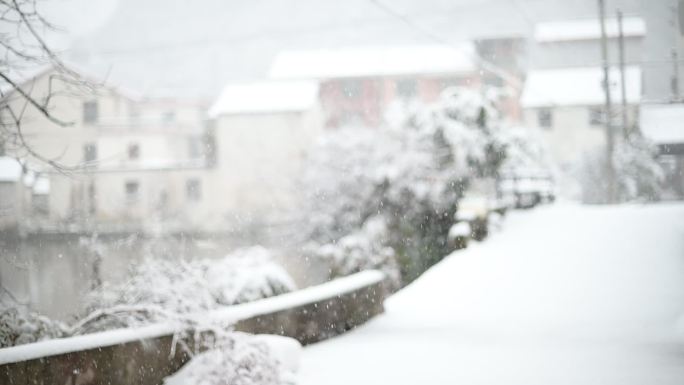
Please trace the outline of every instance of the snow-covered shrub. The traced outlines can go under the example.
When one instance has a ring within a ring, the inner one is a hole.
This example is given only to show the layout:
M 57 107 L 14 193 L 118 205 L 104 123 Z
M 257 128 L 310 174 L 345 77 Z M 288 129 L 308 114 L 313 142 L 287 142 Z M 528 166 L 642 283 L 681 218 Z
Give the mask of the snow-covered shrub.
M 312 153 L 303 185 L 306 206 L 299 211 L 309 214 L 305 222 L 308 226 L 303 232 L 306 237 L 323 244 L 337 242 L 344 237 L 357 232 L 370 217 L 382 216 L 390 232 L 386 246 L 392 247 L 400 264 L 404 281 L 409 282 L 448 253 L 447 235 L 464 189 L 472 178 L 489 177 L 495 174 L 505 158 L 505 145 L 500 139 L 501 123 L 493 97 L 467 88 L 453 88 L 445 91 L 439 103 L 409 115 L 398 125 L 369 128 L 343 128 L 325 133 Z
M 53 320 L 34 312 L 29 311 L 26 307 L 18 303 L 7 295 L 0 295 L 0 348 L 35 342 L 42 340 L 62 337 L 65 333 L 66 327 L 63 323 Z
M 283 362 L 286 357 L 278 357 L 282 355 L 274 347 L 271 339 L 266 340 L 257 336 L 240 333 L 227 333 L 217 338 L 210 349 L 196 355 L 177 372 L 164 380 L 164 385 L 276 385 L 295 384 L 291 366 Z M 301 346 L 296 341 L 286 337 L 276 337 L 282 340 L 287 339 L 288 345 L 295 346 L 300 350 Z M 286 354 L 293 355 L 292 348 L 288 348 Z M 278 345 L 282 345 L 284 341 L 279 341 Z
M 333 242 L 322 245 L 309 245 L 311 257 L 322 259 L 328 264 L 331 278 L 335 278 L 352 274 L 364 270 L 373 269 L 382 270 L 386 274 L 391 290 L 396 289 L 400 287 L 401 280 L 399 267 L 395 258 L 394 249 L 385 245 L 388 241 L 388 230 L 383 217 L 373 217 L 368 219 L 360 230 L 344 236 Z
M 656 148 L 640 135 L 635 134 L 626 139 L 619 138 L 615 144 L 613 156 L 613 166 L 615 174 L 615 197 L 618 202 L 623 202 L 637 200 L 643 200 L 654 201 L 660 199 L 664 177 L 662 167 L 656 160 Z M 602 203 L 607 201 L 609 188 L 605 164 L 606 160 L 605 149 L 601 148 L 587 154 L 580 169 L 580 179 L 582 186 L 582 198 L 585 203 Z
M 458 222 L 451 227 L 448 233 L 448 240 L 450 245 L 456 250 L 466 248 L 472 231 L 469 222 Z
M 237 250 L 220 260 L 204 260 L 205 275 L 211 294 L 219 304 L 229 305 L 248 302 L 289 292 L 295 290 L 296 286 L 293 280 L 284 268 L 275 262 L 271 252 L 261 245 Z
M 92 293 L 86 308 L 88 314 L 73 327 L 73 334 L 79 334 L 130 326 L 135 326 L 162 320 L 182 320 L 187 317 L 224 305 L 231 305 L 251 301 L 292 291 L 296 288 L 294 282 L 285 270 L 274 261 L 270 252 L 262 247 L 257 246 L 252 248 L 240 249 L 220 259 L 187 260 L 173 260 L 157 258 L 148 258 L 131 268 L 128 280 L 117 284 L 105 283 Z
M 618 186 L 618 199 L 621 201 L 627 201 L 639 199 L 651 201 L 659 200 L 662 193 L 662 188 L 665 177 L 662 167 L 656 160 L 657 150 L 655 146 L 639 135 L 632 135 L 629 139 L 617 141 L 613 158 L 616 171 Z

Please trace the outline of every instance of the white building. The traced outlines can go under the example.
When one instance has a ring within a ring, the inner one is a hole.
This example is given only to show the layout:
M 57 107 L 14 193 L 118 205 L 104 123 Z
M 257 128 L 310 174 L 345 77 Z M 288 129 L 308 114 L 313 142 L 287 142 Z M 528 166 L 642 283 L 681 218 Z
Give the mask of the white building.
M 324 113 L 326 127 L 338 127 L 349 125 L 376 127 L 382 124 L 386 112 L 390 106 L 401 101 L 416 100 L 427 103 L 436 101 L 443 90 L 450 86 L 478 86 L 482 81 L 473 43 L 465 42 L 454 46 L 436 45 L 413 46 L 353 47 L 319 50 L 285 51 L 276 56 L 270 70 L 270 78 L 282 80 L 295 80 L 310 79 L 318 81 L 320 85 L 319 99 Z
M 599 19 L 591 19 L 560 20 L 537 23 L 534 27 L 533 42 L 530 53 L 530 67 L 534 69 L 545 69 L 575 67 L 591 65 L 599 66 L 602 60 L 600 45 L 601 33 Z M 622 27 L 623 31 L 626 63 L 631 63 L 641 61 L 643 52 L 643 42 L 647 32 L 646 22 L 640 17 L 624 17 Z M 619 63 L 619 53 L 618 46 L 619 42 L 618 19 L 608 17 L 605 22 L 609 57 L 609 63 Z
M 211 211 L 229 222 L 243 224 L 247 222 L 258 223 L 267 213 L 270 218 L 290 208 L 297 203 L 297 180 L 308 151 L 322 127 L 322 117 L 318 100 L 318 83 L 308 81 L 274 81 L 227 85 L 208 112 L 213 121 L 213 134 L 216 150 L 214 167 L 209 171 L 209 193 L 213 203 Z
M 657 145 L 659 149 L 659 162 L 663 165 L 666 172 L 667 185 L 676 196 L 680 198 L 684 198 L 684 105 L 680 104 L 645 104 L 641 106 L 640 117 L 640 127 L 643 135 Z
M 566 169 L 575 165 L 581 158 L 584 153 L 605 145 L 605 125 L 603 79 L 603 73 L 600 67 L 572 68 L 533 70 L 529 72 L 521 98 L 521 104 L 524 111 L 524 121 L 527 126 L 540 128 L 549 148 L 551 154 L 561 167 Z M 628 126 L 633 127 L 636 123 L 639 103 L 641 98 L 641 69 L 629 66 L 625 71 L 625 87 L 627 104 Z M 620 129 L 621 93 L 621 72 L 613 67 L 610 71 L 610 92 L 613 103 L 613 124 L 617 135 Z
M 170 100 L 148 100 L 82 74 L 89 86 L 85 87 L 62 80 L 50 67 L 38 73 L 22 84 L 21 88 L 39 100 L 52 93 L 48 109 L 66 125 L 55 124 L 34 107 L 28 106 L 22 118 L 22 131 L 27 144 L 42 160 L 27 153 L 24 148 L 13 143 L 5 143 L 4 149 L 9 156 L 21 158 L 27 168 L 38 175 L 32 188 L 38 191 L 36 202 L 43 201 L 41 210 L 32 210 L 25 204 L 21 214 L 21 224 L 30 231 L 127 231 L 145 229 L 162 221 L 184 223 L 189 210 L 185 210 L 186 203 L 199 200 L 197 191 L 201 191 L 202 180 L 198 173 L 204 169 L 203 125 L 205 110 L 204 105 Z M 21 108 L 23 100 L 9 95 L 5 101 L 11 108 Z M 46 164 L 44 159 L 54 160 L 64 168 L 62 173 Z

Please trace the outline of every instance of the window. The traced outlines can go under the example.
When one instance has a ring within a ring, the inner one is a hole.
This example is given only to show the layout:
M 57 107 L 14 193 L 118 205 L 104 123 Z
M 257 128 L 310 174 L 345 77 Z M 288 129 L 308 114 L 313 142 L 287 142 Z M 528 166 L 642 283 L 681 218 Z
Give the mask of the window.
M 47 216 L 49 213 L 49 195 L 45 194 L 36 194 L 34 193 L 31 200 L 33 213 L 38 216 Z
M 194 178 L 187 180 L 186 185 L 186 194 L 188 201 L 198 202 L 201 198 L 201 183 L 199 179 Z
M 136 181 L 126 181 L 125 184 L 125 191 L 126 201 L 129 203 L 134 203 L 138 201 L 139 197 L 139 193 L 140 187 L 138 182 Z
M 192 136 L 188 138 L 188 153 L 189 159 L 200 159 L 203 154 L 203 136 Z
M 136 160 L 140 158 L 140 147 L 137 143 L 133 143 L 128 145 L 128 159 L 131 160 Z
M 543 128 L 547 128 L 548 129 L 552 127 L 553 123 L 553 119 L 552 112 L 549 108 L 538 109 L 537 115 L 538 121 L 538 125 Z
M 345 97 L 351 99 L 357 98 L 361 95 L 362 87 L 362 83 L 358 80 L 351 79 L 343 81 L 342 86 L 342 91 Z
M 176 118 L 176 116 L 175 111 L 167 111 L 163 114 L 162 119 L 163 123 L 166 124 L 171 124 L 175 122 Z
M 95 185 L 92 181 L 88 186 L 88 213 L 91 215 L 95 214 L 96 210 L 96 187 Z
M 93 163 L 97 161 L 97 145 L 94 143 L 86 143 L 83 147 L 83 159 L 85 163 Z
M 599 107 L 590 107 L 589 110 L 589 124 L 594 126 L 603 125 L 605 122 L 604 113 L 603 108 Z
M 98 122 L 98 105 L 97 101 L 88 101 L 83 103 L 83 123 L 90 124 Z
M 405 99 L 409 99 L 415 97 L 417 93 L 417 83 L 415 79 L 403 79 L 398 81 L 397 81 L 396 85 L 397 95 L 401 98 Z

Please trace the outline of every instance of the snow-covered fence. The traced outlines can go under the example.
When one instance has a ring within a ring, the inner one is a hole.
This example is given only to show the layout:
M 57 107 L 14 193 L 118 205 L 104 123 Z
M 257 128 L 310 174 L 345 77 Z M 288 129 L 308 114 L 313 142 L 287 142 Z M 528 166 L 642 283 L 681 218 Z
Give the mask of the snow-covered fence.
M 140 328 L 115 330 L 68 338 L 50 340 L 8 348 L 0 350 L 0 384 L 132 384 L 160 384 L 164 377 L 178 370 L 190 357 L 181 349 L 176 349 L 174 337 L 179 330 L 177 325 L 167 324 L 156 324 Z M 364 322 L 383 311 L 383 301 L 386 295 L 383 283 L 385 275 L 378 271 L 364 271 L 316 286 L 289 293 L 252 302 L 228 307 L 202 315 L 202 318 L 234 324 L 235 330 L 253 333 L 279 334 L 295 338 L 304 344 L 315 342 L 343 333 Z

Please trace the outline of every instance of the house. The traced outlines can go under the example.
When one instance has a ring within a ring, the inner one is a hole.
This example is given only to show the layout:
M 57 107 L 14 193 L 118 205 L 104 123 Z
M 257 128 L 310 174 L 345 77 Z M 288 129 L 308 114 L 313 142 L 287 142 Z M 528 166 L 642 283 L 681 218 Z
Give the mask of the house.
M 603 70 L 599 66 L 586 68 L 572 68 L 533 70 L 528 73 L 521 99 L 521 104 L 524 110 L 524 121 L 526 126 L 539 128 L 547 144 L 551 154 L 562 168 L 572 167 L 587 152 L 605 145 L 605 124 L 603 78 Z M 637 123 L 638 107 L 641 97 L 641 69 L 631 65 L 625 69 L 625 86 L 627 106 L 628 126 L 632 127 Z M 613 114 L 621 110 L 621 73 L 616 67 L 609 70 L 610 84 L 610 91 L 614 104 Z M 619 128 L 618 114 L 613 119 L 613 124 Z
M 640 128 L 643 135 L 658 146 L 659 154 L 658 159 L 666 173 L 666 185 L 677 198 L 684 198 L 684 104 L 645 104 L 641 106 L 640 119 Z
M 569 170 L 575 167 L 585 153 L 605 144 L 605 130 L 603 76 L 601 50 L 601 29 L 599 18 L 554 20 L 535 24 L 530 50 L 529 69 L 520 101 L 523 111 L 523 121 L 528 126 L 541 128 L 552 155 L 562 169 Z M 611 94 L 613 103 L 612 122 L 618 128 L 621 123 L 621 74 L 617 67 L 619 60 L 619 27 L 617 18 L 608 17 L 605 21 L 609 60 L 614 67 L 609 72 Z M 647 29 L 645 19 L 635 16 L 629 16 L 622 19 L 625 63 L 640 62 Z M 625 73 L 628 125 L 635 126 L 638 113 L 638 104 L 642 97 L 642 87 L 643 69 L 628 64 Z
M 534 69 L 546 69 L 574 67 L 592 65 L 597 66 L 601 65 L 601 32 L 599 20 L 595 18 L 591 19 L 561 20 L 544 22 L 535 24 L 530 56 L 530 66 Z M 630 64 L 641 60 L 643 44 L 647 29 L 645 21 L 640 17 L 624 17 L 622 25 L 624 40 L 625 61 Z M 619 63 L 618 41 L 619 35 L 618 22 L 617 18 L 606 18 L 605 24 L 608 47 L 608 62 L 613 63 Z
M 320 84 L 320 103 L 324 114 L 326 127 L 336 127 L 353 124 L 373 127 L 382 123 L 386 111 L 392 103 L 415 100 L 429 102 L 435 101 L 445 87 L 457 85 L 477 85 L 481 82 L 474 45 L 470 43 L 463 43 L 456 46 L 420 46 L 362 47 L 304 51 L 285 51 L 276 56 L 270 71 L 270 77 L 274 79 L 301 80 L 317 80 Z
M 5 146 L 6 155 L 21 158 L 27 169 L 36 174 L 33 186 L 35 198 L 41 208 L 31 211 L 26 206 L 21 214 L 23 225 L 30 227 L 29 231 L 136 231 L 152 226 L 161 221 L 185 223 L 186 206 L 196 198 L 200 178 L 196 174 L 205 167 L 203 138 L 205 107 L 199 103 L 189 103 L 171 100 L 148 99 L 109 84 L 79 70 L 83 85 L 69 81 L 55 68 L 46 68 L 26 80 L 21 87 L 39 100 L 52 93 L 48 108 L 66 125 L 61 125 L 47 119 L 33 106 L 27 106 L 22 119 L 22 132 L 27 144 L 40 158 L 55 160 L 67 172 L 60 172 L 37 157 L 28 154 L 21 147 Z M 23 102 L 20 98 L 13 98 L 11 93 L 2 101 L 12 108 L 20 108 Z
M 219 222 L 226 221 L 242 226 L 255 225 L 267 214 L 271 218 L 297 203 L 297 178 L 302 168 L 307 150 L 312 146 L 322 126 L 322 116 L 318 99 L 319 87 L 316 81 L 272 81 L 232 84 L 227 85 L 209 110 L 212 126 L 211 133 L 216 150 L 215 162 L 209 172 L 210 183 L 207 194 L 211 194 L 212 212 L 220 215 Z

